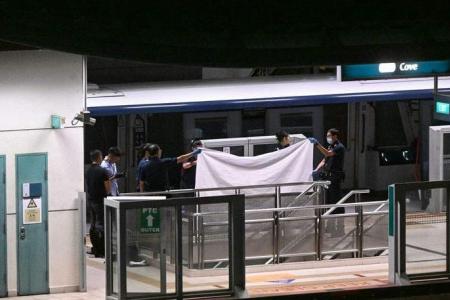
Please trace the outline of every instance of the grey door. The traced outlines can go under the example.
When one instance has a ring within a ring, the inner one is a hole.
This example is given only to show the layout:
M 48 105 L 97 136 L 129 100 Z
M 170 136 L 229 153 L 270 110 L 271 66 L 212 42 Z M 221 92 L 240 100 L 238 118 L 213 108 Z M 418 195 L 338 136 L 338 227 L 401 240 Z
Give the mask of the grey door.
M 5 187 L 6 183 L 5 162 L 5 156 L 0 156 L 0 297 L 3 297 L 7 295 L 7 257 L 6 232 L 6 198 Z
M 48 271 L 48 232 L 47 227 L 48 213 L 47 168 L 47 154 L 25 154 L 16 156 L 16 166 L 17 232 L 17 245 L 18 295 L 43 294 L 49 292 Z

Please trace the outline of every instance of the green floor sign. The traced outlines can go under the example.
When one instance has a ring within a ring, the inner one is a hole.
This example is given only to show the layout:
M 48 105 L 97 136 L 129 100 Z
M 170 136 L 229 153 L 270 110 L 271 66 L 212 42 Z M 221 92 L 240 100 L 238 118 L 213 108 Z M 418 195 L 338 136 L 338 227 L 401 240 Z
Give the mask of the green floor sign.
M 160 213 L 158 209 L 156 208 L 145 208 L 141 210 L 140 227 L 140 232 L 143 233 L 159 233 L 160 231 Z

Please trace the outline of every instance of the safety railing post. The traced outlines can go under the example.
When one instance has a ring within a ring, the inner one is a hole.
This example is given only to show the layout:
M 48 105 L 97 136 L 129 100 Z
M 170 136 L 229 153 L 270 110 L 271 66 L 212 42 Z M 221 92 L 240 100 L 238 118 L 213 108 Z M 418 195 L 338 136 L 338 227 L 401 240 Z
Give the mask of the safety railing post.
M 363 213 L 363 208 L 361 205 L 357 205 L 356 208 L 356 212 L 358 213 L 357 218 L 357 241 L 358 257 L 361 258 L 363 257 L 363 251 L 364 233 L 363 222 L 364 224 Z M 360 194 L 356 194 L 355 197 L 355 201 L 356 203 L 360 203 Z
M 194 227 L 194 218 L 192 215 L 188 215 L 188 219 L 187 217 L 188 223 L 188 236 L 187 234 L 188 242 L 188 268 L 191 269 L 193 268 L 193 254 L 194 242 L 195 236 L 193 231 Z
M 201 208 L 199 204 L 195 205 L 195 213 L 196 213 L 194 220 L 193 219 L 194 225 L 193 223 L 194 229 L 194 234 L 195 244 L 197 248 L 197 268 L 200 269 L 200 250 L 201 252 L 200 246 L 199 227 L 199 217 L 197 214 L 199 214 L 201 212 Z M 200 192 L 198 191 L 196 191 L 196 197 L 200 197 Z
M 321 252 L 322 234 L 322 219 L 320 211 L 316 214 L 315 225 L 315 244 L 316 260 L 321 260 L 322 258 Z
M 203 269 L 204 267 L 204 245 L 205 241 L 204 232 L 204 221 L 202 216 L 199 216 L 198 220 L 199 224 L 199 232 L 198 237 L 199 243 L 198 247 L 199 263 L 199 269 Z
M 281 227 L 279 219 L 280 215 L 278 211 L 276 214 L 275 220 L 276 237 L 274 245 L 275 246 L 276 262 L 277 264 L 280 263 L 280 243 Z M 280 186 L 277 186 L 276 189 L 277 208 L 281 208 L 281 190 Z

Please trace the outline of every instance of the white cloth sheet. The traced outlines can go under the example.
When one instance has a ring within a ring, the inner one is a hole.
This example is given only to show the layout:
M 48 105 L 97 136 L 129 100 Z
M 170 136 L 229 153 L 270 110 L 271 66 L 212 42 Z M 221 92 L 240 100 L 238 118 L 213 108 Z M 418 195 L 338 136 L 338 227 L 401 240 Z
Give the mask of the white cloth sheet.
M 312 182 L 311 174 L 313 169 L 313 146 L 308 140 L 304 140 L 290 146 L 282 150 L 269 153 L 253 157 L 242 157 L 222 152 L 209 149 L 204 149 L 198 157 L 196 175 L 196 189 L 241 186 L 273 184 L 301 182 Z M 294 188 L 283 188 L 283 192 L 298 191 L 303 191 L 305 186 L 301 187 L 298 186 Z M 235 190 L 227 192 L 202 193 L 202 195 L 210 195 L 233 194 Z M 245 194 L 253 194 L 262 193 L 261 189 L 254 189 L 250 190 L 246 190 Z

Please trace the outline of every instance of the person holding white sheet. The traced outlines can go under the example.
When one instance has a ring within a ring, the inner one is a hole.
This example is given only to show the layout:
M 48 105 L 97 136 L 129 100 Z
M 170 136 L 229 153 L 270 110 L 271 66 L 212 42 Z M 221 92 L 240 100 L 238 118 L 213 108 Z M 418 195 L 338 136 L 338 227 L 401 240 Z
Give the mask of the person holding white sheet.
M 281 150 L 288 147 L 291 143 L 291 139 L 289 134 L 288 132 L 284 130 L 280 130 L 280 131 L 275 134 L 277 135 L 275 135 L 278 142 L 276 150 Z
M 343 168 L 345 149 L 344 145 L 339 141 L 339 131 L 334 128 L 328 130 L 326 138 L 329 145 L 327 148 L 323 146 L 314 138 L 308 138 L 324 156 L 324 159 L 319 164 L 313 172 L 314 177 L 320 177 L 321 180 L 327 180 L 331 182 L 326 194 L 326 204 L 335 204 L 342 198 L 341 183 L 345 179 L 345 174 Z M 342 218 L 333 218 L 334 222 L 327 222 L 326 231 L 331 233 L 334 236 L 341 236 L 345 234 L 344 225 L 344 219 Z M 345 209 L 342 206 L 333 211 L 334 214 L 341 214 L 345 213 Z

